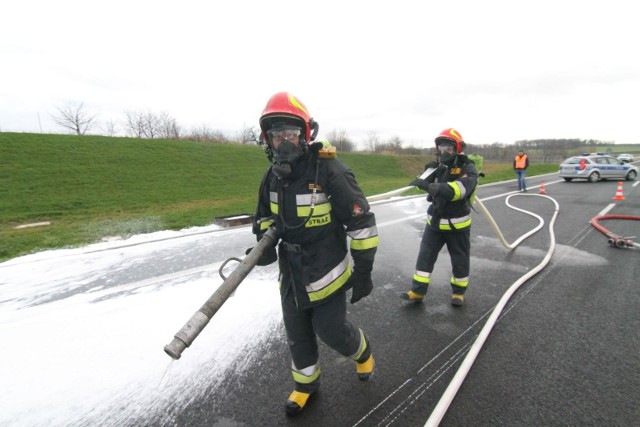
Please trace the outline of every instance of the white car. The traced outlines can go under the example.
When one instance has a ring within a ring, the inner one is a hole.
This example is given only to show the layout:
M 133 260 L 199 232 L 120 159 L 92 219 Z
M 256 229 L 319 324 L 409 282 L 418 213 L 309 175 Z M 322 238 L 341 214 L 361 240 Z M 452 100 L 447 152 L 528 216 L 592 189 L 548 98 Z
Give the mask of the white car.
M 634 157 L 632 154 L 628 154 L 624 153 L 625 154 L 621 154 L 616 158 L 619 160 L 626 163 L 632 162 L 634 161 Z
M 592 182 L 596 182 L 605 179 L 618 179 L 635 180 L 638 174 L 640 169 L 634 165 L 628 164 L 610 156 L 597 154 L 595 155 L 582 155 L 572 157 L 564 161 L 560 166 L 559 174 L 564 180 L 569 182 L 575 179 L 584 179 Z

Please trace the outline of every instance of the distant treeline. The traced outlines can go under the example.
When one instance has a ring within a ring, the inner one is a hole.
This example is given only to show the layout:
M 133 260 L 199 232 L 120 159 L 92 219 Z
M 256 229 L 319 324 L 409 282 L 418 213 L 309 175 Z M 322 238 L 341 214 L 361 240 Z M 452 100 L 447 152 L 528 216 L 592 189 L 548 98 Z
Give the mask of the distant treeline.
M 496 143 L 483 145 L 468 144 L 467 153 L 477 154 L 483 156 L 485 160 L 494 161 L 511 161 L 516 153 L 522 149 L 529 157 L 533 161 L 541 163 L 553 163 L 558 162 L 570 156 L 583 152 L 598 152 L 613 153 L 613 143 L 594 140 L 570 139 L 538 139 L 536 140 L 525 140 L 517 141 L 513 144 Z

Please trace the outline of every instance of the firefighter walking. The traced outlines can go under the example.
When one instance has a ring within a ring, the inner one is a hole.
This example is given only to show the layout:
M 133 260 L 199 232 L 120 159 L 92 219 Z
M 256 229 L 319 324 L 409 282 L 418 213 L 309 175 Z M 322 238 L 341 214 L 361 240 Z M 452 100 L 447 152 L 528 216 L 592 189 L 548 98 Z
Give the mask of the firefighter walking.
M 286 92 L 280 92 L 270 98 L 260 118 L 261 142 L 271 164 L 263 176 L 259 191 L 259 200 L 253 230 L 259 240 L 269 227 L 276 227 L 279 242 L 277 252 L 274 246 L 263 254 L 258 265 L 265 265 L 278 260 L 282 313 L 292 360 L 293 391 L 287 399 L 285 409 L 288 416 L 298 415 L 305 408 L 311 396 L 319 390 L 320 370 L 317 338 L 342 355 L 355 361 L 354 377 L 366 382 L 374 372 L 374 363 L 370 343 L 364 331 L 348 321 L 346 311 L 347 289 L 352 288 L 351 304 L 370 294 L 373 286 L 371 276 L 378 240 L 375 218 L 351 170 L 335 157 L 335 153 L 320 143 L 314 143 L 319 127 L 300 100 Z
M 464 295 L 469 284 L 470 262 L 470 246 L 471 206 L 478 179 L 478 172 L 474 164 L 464 153 L 465 144 L 460 133 L 454 129 L 450 128 L 444 130 L 435 138 L 437 161 L 427 164 L 424 169 L 437 168 L 436 172 L 424 179 L 418 178 L 410 184 L 428 192 L 427 200 L 431 202 L 427 212 L 427 222 L 421 242 L 410 291 L 400 294 L 403 299 L 414 302 L 421 302 L 428 290 L 431 280 L 431 276 L 440 250 L 446 244 L 451 260 L 452 274 L 450 281 L 452 291 L 451 302 L 452 306 L 461 306 L 464 302 Z

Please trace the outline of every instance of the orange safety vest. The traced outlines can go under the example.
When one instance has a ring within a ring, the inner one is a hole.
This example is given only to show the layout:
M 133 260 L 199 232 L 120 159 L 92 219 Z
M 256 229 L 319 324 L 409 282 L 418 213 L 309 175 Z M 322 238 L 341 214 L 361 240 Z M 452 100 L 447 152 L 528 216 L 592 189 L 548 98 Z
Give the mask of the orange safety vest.
M 522 156 L 516 156 L 515 159 L 515 168 L 518 169 L 524 169 L 526 168 L 526 164 L 527 156 L 526 154 Z

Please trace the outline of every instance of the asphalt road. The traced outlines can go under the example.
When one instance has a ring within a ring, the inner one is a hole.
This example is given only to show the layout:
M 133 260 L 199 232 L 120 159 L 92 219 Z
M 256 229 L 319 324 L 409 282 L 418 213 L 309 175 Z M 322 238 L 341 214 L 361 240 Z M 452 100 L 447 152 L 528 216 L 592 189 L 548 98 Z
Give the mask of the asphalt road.
M 543 217 L 545 226 L 513 250 L 505 249 L 485 216 L 473 213 L 471 280 L 463 308 L 450 307 L 450 263 L 446 251 L 440 254 L 428 295 L 420 305 L 401 301 L 399 293 L 409 288 L 425 219 L 426 203 L 423 196 L 373 204 L 381 240 L 373 275 L 374 293 L 357 304 L 348 306 L 350 319 L 367 333 L 372 343 L 376 366 L 375 376 L 368 384 L 358 381 L 353 363 L 321 344 L 322 387 L 305 412 L 293 420 L 284 416 L 284 403 L 291 390 L 290 361 L 282 324 L 257 326 L 271 328 L 268 338 L 246 348 L 247 353 L 231 370 L 183 370 L 180 403 L 175 396 L 155 397 L 152 405 L 122 403 L 107 416 L 102 414 L 67 420 L 66 425 L 251 426 L 424 426 L 500 298 L 517 280 L 540 264 L 551 249 L 551 233 L 556 237 L 549 265 L 519 288 L 508 303 L 443 418 L 441 426 L 640 425 L 640 412 L 637 401 L 640 385 L 640 318 L 637 307 L 640 297 L 638 282 L 639 250 L 610 248 L 605 237 L 588 222 L 603 211 L 613 214 L 636 215 L 640 212 L 639 182 L 624 182 L 624 201 L 613 201 L 618 182 L 565 182 L 554 175 L 528 178 L 529 193 L 511 197 L 509 203 Z M 54 289 L 38 284 L 24 305 L 35 306 L 108 287 L 123 290 L 109 298 L 131 298 L 146 286 L 180 285 L 231 256 L 238 256 L 253 240 L 252 234 L 221 231 L 159 243 L 143 243 L 126 254 L 128 265 L 58 283 Z M 515 181 L 480 187 L 478 193 L 508 242 L 512 242 L 539 224 L 535 218 L 505 206 L 505 197 L 515 192 Z M 602 224 L 620 235 L 640 237 L 639 222 L 615 220 Z M 178 364 L 206 358 L 209 350 L 195 345 L 186 350 Z M 73 258 L 77 264 L 96 264 L 111 251 L 128 251 L 123 248 Z M 546 194 L 561 206 L 552 230 L 548 229 L 556 207 L 549 199 L 538 195 L 540 181 L 545 183 Z M 166 343 L 183 324 L 165 325 Z M 59 261 L 62 270 L 75 268 L 62 256 Z M 205 301 L 188 301 L 194 310 Z M 157 330 L 160 319 L 149 319 Z M 121 350 L 114 341 L 113 351 Z
M 609 248 L 606 237 L 588 223 L 612 202 L 618 182 L 566 183 L 553 176 L 529 178 L 529 194 L 510 198 L 512 205 L 535 212 L 545 219 L 545 227 L 513 250 L 503 248 L 486 218 L 475 213 L 472 236 L 472 272 L 466 305 L 460 309 L 449 306 L 449 260 L 446 253 L 441 253 L 428 296 L 423 304 L 409 304 L 399 299 L 399 293 L 409 287 L 425 218 L 403 221 L 403 208 L 410 217 L 414 211 L 408 204 L 423 203 L 423 199 L 375 205 L 381 239 L 374 276 L 375 292 L 361 303 L 349 307 L 350 318 L 371 337 L 377 368 L 373 381 L 361 384 L 356 378 L 352 362 L 321 346 L 322 388 L 306 412 L 294 420 L 284 417 L 282 406 L 291 389 L 289 359 L 284 339 L 271 342 L 264 348 L 261 363 L 250 367 L 214 399 L 200 399 L 168 421 L 173 425 L 235 425 L 376 426 L 380 425 L 423 426 L 497 302 L 508 288 L 523 275 L 542 262 L 550 246 L 549 223 L 555 210 L 552 201 L 536 195 L 539 183 L 544 180 L 546 194 L 559 202 L 560 210 L 553 231 L 556 245 L 547 267 L 519 288 L 507 305 L 442 421 L 442 426 L 495 425 L 521 426 L 542 425 L 639 425 L 638 397 L 640 357 L 638 265 L 639 251 Z M 503 194 L 514 191 L 514 182 L 480 188 L 479 194 L 509 243 L 537 225 L 536 219 L 506 207 Z M 640 212 L 638 187 L 625 182 L 625 201 L 617 201 L 609 213 L 633 215 Z M 619 234 L 640 236 L 640 225 L 634 221 L 607 221 L 607 227 Z

